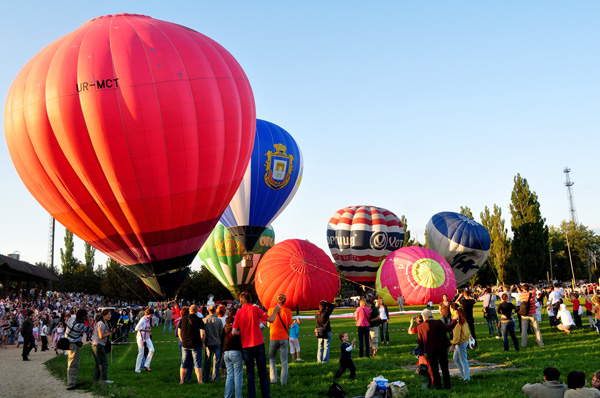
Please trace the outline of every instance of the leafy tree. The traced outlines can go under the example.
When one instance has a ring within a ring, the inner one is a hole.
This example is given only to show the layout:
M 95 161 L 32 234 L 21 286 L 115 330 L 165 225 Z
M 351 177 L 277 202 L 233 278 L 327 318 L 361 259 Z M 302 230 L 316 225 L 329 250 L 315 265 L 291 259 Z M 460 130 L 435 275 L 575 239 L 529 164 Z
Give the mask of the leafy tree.
M 569 280 L 572 278 L 571 265 L 567 245 L 567 235 L 573 263 L 573 267 L 576 279 L 589 279 L 591 274 L 592 280 L 596 280 L 598 275 L 598 271 L 595 267 L 594 254 L 600 251 L 600 237 L 585 226 L 580 224 L 578 225 L 570 221 L 563 221 L 559 228 L 552 226 L 549 232 L 549 246 L 552 251 L 552 276 L 557 280 Z
M 199 271 L 191 271 L 190 274 L 181 287 L 178 297 L 189 300 L 194 300 L 200 302 L 206 302 L 210 293 L 215 296 L 215 300 L 224 300 L 233 298 L 232 294 L 214 277 L 206 267 L 202 267 Z M 255 291 L 249 292 L 256 298 Z
M 511 228 L 514 235 L 511 250 L 510 261 L 512 272 L 507 273 L 508 279 L 513 281 L 516 279 L 520 282 L 534 282 L 539 280 L 546 279 L 546 273 L 548 261 L 548 229 L 541 214 L 537 194 L 531 190 L 526 179 L 517 174 L 514 178 L 514 187 L 512 192 L 510 208 L 511 212 Z
M 474 220 L 474 217 L 471 210 L 468 206 L 461 206 L 460 209 L 460 214 L 464 215 Z
M 139 277 L 112 259 L 109 258 L 106 263 L 106 267 L 102 271 L 101 289 L 103 294 L 112 300 L 126 300 L 132 302 L 137 302 L 141 304 L 145 301 L 159 301 L 163 299 L 155 293 L 150 292 Z
M 502 217 L 502 212 L 500 207 L 494 204 L 494 210 L 492 214 L 487 206 L 486 206 L 480 216 L 482 224 L 489 232 L 491 240 L 490 252 L 488 258 L 477 275 L 483 271 L 488 270 L 493 274 L 494 279 L 489 281 L 489 274 L 487 282 L 495 282 L 496 279 L 502 282 L 506 281 L 507 270 L 510 254 L 511 243 L 508 237 L 508 231 L 505 227 L 505 221 Z

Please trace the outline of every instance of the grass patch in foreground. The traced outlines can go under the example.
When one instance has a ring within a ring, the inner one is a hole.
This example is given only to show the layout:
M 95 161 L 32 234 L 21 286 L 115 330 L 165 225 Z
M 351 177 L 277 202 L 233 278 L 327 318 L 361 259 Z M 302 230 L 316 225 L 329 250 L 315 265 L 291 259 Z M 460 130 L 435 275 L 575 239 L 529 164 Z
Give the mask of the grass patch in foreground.
M 548 366 L 557 367 L 561 373 L 561 381 L 565 382 L 567 373 L 572 370 L 581 370 L 585 372 L 589 383 L 594 371 L 600 369 L 598 341 L 600 336 L 586 326 L 568 335 L 562 332 L 551 331 L 546 318 L 542 323 L 542 335 L 546 347 L 536 346 L 534 335 L 529 337 L 529 346 L 516 353 L 513 346 L 509 352 L 503 352 L 502 340 L 488 337 L 487 324 L 475 325 L 480 348 L 468 352 L 469 358 L 480 362 L 501 364 L 513 369 L 501 369 L 472 375 L 470 383 L 464 383 L 453 376 L 451 391 L 421 390 L 420 385 L 421 378 L 412 371 L 404 370 L 401 366 L 413 365 L 416 361 L 410 350 L 416 346 L 415 337 L 393 329 L 407 329 L 411 316 L 393 316 L 390 323 L 390 345 L 381 345 L 376 358 L 358 358 L 358 344 L 353 356 L 357 371 L 357 381 L 349 381 L 347 371 L 338 381 L 350 397 L 364 395 L 368 384 L 372 378 L 381 375 L 392 381 L 400 380 L 406 382 L 412 397 L 459 397 L 463 398 L 500 397 L 524 397 L 521 388 L 524 384 L 543 381 L 542 370 Z M 180 357 L 177 343 L 160 343 L 164 340 L 175 340 L 173 335 L 162 335 L 162 325 L 153 329 L 153 338 L 156 351 L 152 363 L 152 372 L 134 373 L 137 354 L 137 344 L 113 346 L 113 363 L 109 362 L 108 378 L 115 383 L 104 387 L 92 382 L 94 361 L 89 344 L 82 347 L 79 380 L 82 388 L 101 396 L 122 398 L 221 397 L 224 393 L 225 379 L 203 385 L 197 385 L 194 374 L 191 382 L 181 387 L 178 380 Z M 300 328 L 301 357 L 306 361 L 301 363 L 290 362 L 287 386 L 271 385 L 271 397 L 315 397 L 319 392 L 328 390 L 338 366 L 340 343 L 337 333 L 349 331 L 351 339 L 357 336 L 353 319 L 332 319 L 332 343 L 329 364 L 316 364 L 317 341 L 313 336 L 314 321 L 306 320 Z M 60 379 L 66 381 L 67 358 L 63 354 L 46 362 L 48 369 Z M 481 314 L 481 302 L 474 311 L 476 316 Z M 245 369 L 243 395 L 247 397 Z M 266 349 L 268 356 L 268 329 L 265 333 Z M 260 396 L 260 385 L 257 378 L 257 396 Z M 135 342 L 135 334 L 130 334 L 130 341 Z M 347 310 L 337 310 L 333 313 L 352 312 Z M 485 322 L 480 316 L 475 322 Z M 311 316 L 313 311 L 301 313 Z M 278 359 L 278 375 L 280 370 Z

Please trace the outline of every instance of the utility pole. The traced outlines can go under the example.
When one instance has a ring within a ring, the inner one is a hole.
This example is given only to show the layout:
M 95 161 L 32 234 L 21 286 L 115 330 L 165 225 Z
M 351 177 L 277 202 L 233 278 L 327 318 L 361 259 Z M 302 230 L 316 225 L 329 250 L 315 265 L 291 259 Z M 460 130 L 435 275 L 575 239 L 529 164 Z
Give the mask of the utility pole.
M 569 242 L 568 237 L 568 232 L 565 232 L 566 236 L 567 245 L 568 249 L 569 257 L 572 273 L 572 288 L 575 289 L 575 278 L 573 264 L 571 255 Z
M 55 220 L 51 214 L 50 216 L 49 228 L 48 249 L 48 265 L 52 273 L 54 273 L 54 249 L 55 227 Z M 49 287 L 52 292 L 54 289 L 54 281 L 50 279 Z

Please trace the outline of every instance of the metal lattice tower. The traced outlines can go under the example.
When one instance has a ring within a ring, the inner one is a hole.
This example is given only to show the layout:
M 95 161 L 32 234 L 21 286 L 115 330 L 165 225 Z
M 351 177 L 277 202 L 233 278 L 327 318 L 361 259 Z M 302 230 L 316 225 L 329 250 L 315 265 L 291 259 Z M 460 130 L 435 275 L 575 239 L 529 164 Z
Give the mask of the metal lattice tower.
M 576 225 L 577 225 L 577 216 L 575 208 L 572 189 L 571 188 L 574 184 L 574 182 L 570 180 L 570 178 L 569 174 L 571 170 L 570 168 L 566 167 L 563 171 L 566 175 L 566 179 L 565 186 L 567 187 L 569 204 L 570 217 L 570 221 Z

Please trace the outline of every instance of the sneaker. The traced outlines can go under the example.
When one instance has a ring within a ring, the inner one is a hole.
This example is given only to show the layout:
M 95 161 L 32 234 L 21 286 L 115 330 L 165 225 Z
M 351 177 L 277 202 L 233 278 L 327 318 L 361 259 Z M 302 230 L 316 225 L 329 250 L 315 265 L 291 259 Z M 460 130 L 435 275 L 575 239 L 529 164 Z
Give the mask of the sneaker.
M 496 339 L 500 339 L 502 337 L 498 336 L 495 336 Z
M 110 380 L 106 380 L 105 382 L 106 384 L 110 384 L 114 383 L 114 382 Z
M 304 362 L 304 360 L 300 358 L 298 358 L 297 357 L 296 362 Z

